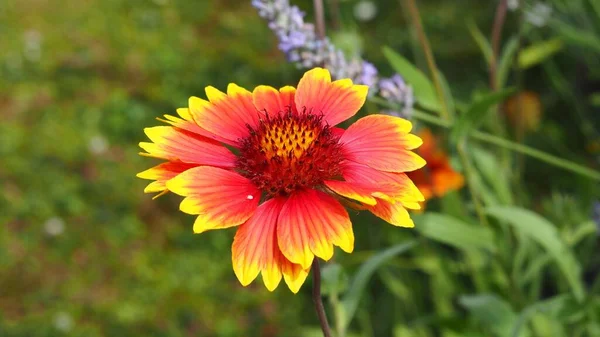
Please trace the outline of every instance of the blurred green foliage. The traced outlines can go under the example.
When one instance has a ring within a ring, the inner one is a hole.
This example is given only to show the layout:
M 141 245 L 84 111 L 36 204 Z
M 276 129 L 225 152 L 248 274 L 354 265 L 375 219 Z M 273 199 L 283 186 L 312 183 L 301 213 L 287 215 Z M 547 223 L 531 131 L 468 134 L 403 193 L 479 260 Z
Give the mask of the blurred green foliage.
M 179 197 L 170 194 L 153 201 L 141 192 L 146 184 L 134 175 L 154 164 L 152 160 L 138 156 L 137 143 L 145 139 L 142 128 L 159 124 L 154 118 L 186 105 L 188 96 L 201 95 L 207 84 L 222 88 L 232 81 L 244 86 L 295 84 L 301 72 L 285 61 L 272 34 L 247 1 L 221 0 L 188 1 L 184 0 L 10 0 L 0 2 L 0 299 L 0 336 L 319 336 L 310 301 L 310 279 L 295 297 L 283 285 L 271 294 L 258 281 L 243 289 L 235 278 L 230 263 L 231 230 L 192 235 L 192 217 L 177 212 Z M 592 201 L 600 197 L 597 183 L 538 161 L 477 143 L 469 143 L 468 157 L 475 169 L 470 179 L 491 223 L 485 227 L 475 216 L 473 201 L 466 189 L 429 203 L 425 214 L 415 215 L 416 230 L 393 228 L 367 214 L 352 214 L 357 241 L 353 255 L 338 253 L 324 271 L 331 323 L 349 336 L 600 336 L 600 259 L 597 254 L 597 230 L 589 215 Z M 537 93 L 542 103 L 543 116 L 539 130 L 523 134 L 508 125 L 505 137 L 597 169 L 600 165 L 599 109 L 600 83 L 600 7 L 593 1 L 547 1 L 553 12 L 542 26 L 519 20 L 536 7 L 526 0 L 518 11 L 508 11 L 502 47 L 516 46 L 508 65 L 507 84 Z M 439 66 L 449 84 L 459 113 L 489 90 L 485 45 L 474 40 L 466 18 L 488 38 L 495 10 L 487 1 L 437 1 L 419 3 L 422 19 Z M 393 71 L 381 48 L 387 46 L 411 60 L 427 75 L 427 67 L 400 1 L 376 1 L 376 17 L 362 22 L 354 14 L 358 0 L 328 1 L 328 21 L 339 28 L 329 33 L 348 53 L 361 53 L 387 75 Z M 493 132 L 493 121 L 485 120 L 482 129 Z M 310 13 L 311 0 L 296 3 Z M 371 101 L 364 110 L 374 112 L 380 108 Z

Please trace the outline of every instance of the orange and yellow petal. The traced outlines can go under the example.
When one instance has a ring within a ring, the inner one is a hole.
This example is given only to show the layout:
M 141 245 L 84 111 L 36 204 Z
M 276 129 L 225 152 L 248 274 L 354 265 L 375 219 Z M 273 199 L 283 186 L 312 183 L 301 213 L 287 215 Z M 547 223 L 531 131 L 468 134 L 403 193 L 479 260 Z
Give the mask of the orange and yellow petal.
M 365 165 L 350 161 L 344 161 L 342 164 L 342 175 L 346 181 L 359 183 L 363 185 L 369 186 L 385 195 L 372 195 L 385 199 L 390 199 L 408 202 L 420 202 L 425 200 L 422 192 L 405 173 L 384 172 L 377 170 Z
M 442 196 L 451 191 L 458 190 L 464 186 L 465 182 L 463 175 L 455 171 L 448 165 L 448 167 L 444 169 L 438 170 L 432 172 L 432 186 L 434 194 L 439 197 Z
M 142 142 L 138 145 L 146 151 L 145 155 L 174 161 L 179 160 L 183 162 L 221 167 L 234 167 L 236 158 L 234 154 L 219 143 L 208 138 L 183 130 L 168 126 L 147 127 L 144 131 L 153 143 Z
M 363 186 L 358 183 L 349 182 L 345 181 L 324 181 L 325 185 L 334 192 L 340 195 L 360 202 L 369 205 L 375 205 L 377 202 L 375 198 L 372 194 L 378 191 L 374 188 L 370 188 Z
M 328 260 L 332 257 L 334 244 L 347 252 L 352 252 L 354 245 L 354 237 L 350 220 L 344 207 L 333 197 L 323 192 L 315 190 L 300 190 L 289 196 L 280 214 L 277 229 L 278 244 L 284 256 L 293 263 L 299 264 L 305 269 L 309 268 L 315 256 Z
M 432 154 L 437 151 L 437 141 L 435 137 L 429 129 L 425 128 L 418 131 L 418 136 L 422 139 L 423 143 L 419 148 L 419 153 L 420 153 L 425 157 L 427 153 L 428 154 Z
M 303 268 L 300 264 L 295 264 L 286 259 L 282 255 L 281 269 L 283 276 L 284 280 L 290 289 L 293 293 L 297 293 L 309 274 L 310 268 Z
M 272 87 L 264 85 L 262 85 L 255 88 L 252 94 L 253 96 L 253 101 L 254 105 L 258 111 L 265 112 L 270 116 L 277 116 L 288 111 L 290 111 L 295 114 L 297 112 L 294 100 L 296 89 L 291 86 L 287 86 L 283 87 L 278 90 Z
M 277 242 L 276 229 L 278 216 L 285 202 L 283 199 L 275 198 L 267 201 L 259 206 L 252 217 L 238 228 L 234 240 L 232 247 L 232 259 L 234 272 L 242 285 L 246 286 L 252 282 L 262 270 L 263 280 L 268 290 L 273 291 L 277 286 L 281 280 L 282 274 L 280 263 L 281 255 Z
M 167 188 L 171 191 L 185 197 L 180 206 L 181 211 L 189 214 L 198 215 L 193 227 L 194 233 L 201 233 L 208 230 L 237 226 L 247 221 L 254 213 L 258 205 L 261 193 L 248 179 L 234 172 L 210 166 L 200 166 L 186 171 L 167 181 Z
M 414 182 L 422 192 L 426 199 L 430 199 L 434 197 L 440 197 L 451 191 L 461 189 L 464 185 L 464 178 L 462 174 L 454 170 L 446 153 L 442 149 L 438 147 L 436 138 L 429 129 L 422 129 L 419 133 L 419 137 L 423 138 L 424 144 L 419 148 L 418 152 L 428 163 L 426 169 L 408 172 L 408 175 Z
M 160 119 L 160 120 L 176 127 L 214 140 L 232 145 L 231 142 L 225 138 L 214 134 L 198 126 L 192 117 L 190 113 L 188 108 L 178 108 L 177 113 L 180 117 L 173 116 L 169 115 L 164 115 L 165 120 Z
M 355 115 L 363 105 L 366 99 L 368 90 L 368 86 L 362 85 L 354 85 L 350 79 L 337 80 L 332 82 L 330 74 L 328 70 L 321 68 L 315 68 L 306 72 L 299 82 L 295 97 L 296 108 L 301 112 L 304 108 L 309 112 L 316 114 L 323 114 L 323 120 L 331 126 L 334 126 L 342 122 Z
M 193 164 L 176 161 L 171 162 L 166 162 L 144 171 L 137 174 L 137 177 L 144 179 L 155 180 L 155 181 L 149 184 L 144 190 L 145 193 L 163 192 L 163 191 L 167 190 L 166 182 L 177 175 L 191 168 L 198 166 L 197 164 Z
M 211 86 L 205 89 L 209 101 L 192 96 L 189 100 L 189 110 L 195 122 L 202 128 L 227 140 L 228 144 L 236 145 L 239 139 L 245 138 L 248 134 L 247 125 L 254 127 L 258 124 L 259 114 L 253 103 L 252 93 L 243 88 L 232 83 L 228 85 L 226 94 Z
M 363 164 L 375 169 L 388 172 L 405 172 L 417 170 L 425 165 L 425 160 L 410 150 L 422 145 L 420 138 L 408 133 L 411 128 L 410 122 L 402 118 L 385 115 L 370 115 L 360 119 L 349 127 L 338 141 L 343 145 L 345 159 Z
M 410 217 L 408 212 L 401 202 L 397 202 L 393 203 L 379 199 L 376 205 L 367 207 L 371 212 L 378 217 L 395 226 L 411 228 L 414 227 L 414 223 Z

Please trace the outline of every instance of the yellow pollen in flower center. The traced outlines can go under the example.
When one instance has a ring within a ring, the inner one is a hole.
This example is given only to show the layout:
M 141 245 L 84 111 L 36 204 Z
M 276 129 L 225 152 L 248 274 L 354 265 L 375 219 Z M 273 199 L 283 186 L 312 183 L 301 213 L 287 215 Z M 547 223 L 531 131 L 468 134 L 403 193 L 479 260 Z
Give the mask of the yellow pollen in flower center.
M 309 113 L 289 110 L 271 117 L 266 112 L 264 117 L 255 128 L 249 127 L 249 136 L 241 140 L 240 152 L 236 162 L 236 168 L 243 176 L 247 178 L 268 197 L 281 196 L 286 196 L 300 189 L 313 188 L 322 185 L 324 181 L 340 176 L 341 172 L 340 164 L 344 158 L 339 140 L 328 125 L 322 121 L 322 116 Z
M 317 130 L 307 125 L 301 125 L 294 120 L 288 120 L 283 123 L 272 124 L 265 132 L 260 140 L 260 144 L 263 150 L 265 155 L 269 160 L 276 156 L 288 159 L 291 154 L 298 160 L 311 145 L 318 136 Z

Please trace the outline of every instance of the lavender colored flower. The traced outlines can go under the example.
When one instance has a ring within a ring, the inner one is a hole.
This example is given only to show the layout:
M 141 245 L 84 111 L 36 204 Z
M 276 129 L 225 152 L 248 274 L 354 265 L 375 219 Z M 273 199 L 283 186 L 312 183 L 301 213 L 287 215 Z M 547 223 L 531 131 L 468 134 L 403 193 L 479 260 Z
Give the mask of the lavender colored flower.
M 377 68 L 371 63 L 356 57 L 349 60 L 340 49 L 336 48 L 328 38 L 321 39 L 317 36 L 314 24 L 304 22 L 305 13 L 296 6 L 291 5 L 288 0 L 252 0 L 252 5 L 258 10 L 258 14 L 269 22 L 268 26 L 276 35 L 279 41 L 279 49 L 284 52 L 288 60 L 301 68 L 311 68 L 316 66 L 323 65 L 329 70 L 334 79 L 349 78 L 356 83 L 370 86 L 369 96 L 376 95 L 382 82 L 389 83 L 384 80 L 379 81 Z M 412 88 L 404 83 L 399 75 L 394 75 L 392 82 L 396 87 L 388 86 L 389 99 L 403 107 L 401 112 L 396 114 L 409 118 L 413 104 Z M 398 85 L 398 78 L 403 85 Z
M 596 201 L 595 203 L 594 201 L 592 212 L 592 218 L 594 221 L 596 225 L 596 232 L 600 237 L 600 201 Z
M 361 76 L 359 81 L 366 85 L 370 86 L 374 86 L 376 84 L 378 72 L 377 68 L 371 63 L 366 61 L 365 60 L 362 64 L 362 69 Z
M 389 78 L 382 79 L 379 84 L 380 95 L 389 101 L 400 104 L 404 104 L 404 108 L 400 111 L 395 112 L 391 114 L 406 118 L 409 118 L 414 102 L 414 98 L 412 88 L 406 84 L 400 75 L 397 74 Z

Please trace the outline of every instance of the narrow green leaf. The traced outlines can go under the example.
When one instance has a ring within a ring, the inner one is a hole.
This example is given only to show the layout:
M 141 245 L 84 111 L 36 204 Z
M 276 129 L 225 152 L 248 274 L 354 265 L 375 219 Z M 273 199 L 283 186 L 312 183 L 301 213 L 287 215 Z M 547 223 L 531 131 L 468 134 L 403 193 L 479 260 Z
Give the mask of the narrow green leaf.
M 491 45 L 483 34 L 479 29 L 473 20 L 468 20 L 467 27 L 471 35 L 479 47 L 485 59 L 488 66 L 490 65 L 492 58 L 493 53 Z
M 444 74 L 438 70 L 437 72 L 439 77 L 443 92 L 446 105 L 451 115 L 455 115 L 456 105 L 450 86 Z
M 405 58 L 388 47 L 384 47 L 383 52 L 388 61 L 396 72 L 402 76 L 407 83 L 413 87 L 414 95 L 417 103 L 418 103 L 428 110 L 439 111 L 441 106 L 432 83 L 421 71 Z
M 344 315 L 344 320 L 341 325 L 342 325 L 344 332 L 351 322 L 356 312 L 361 296 L 371 277 L 376 270 L 382 265 L 394 257 L 407 251 L 414 247 L 418 243 L 414 239 L 405 243 L 393 246 L 376 254 L 363 263 L 352 280 L 350 288 L 342 300 L 342 304 Z
M 502 50 L 498 66 L 497 73 L 497 87 L 502 88 L 504 87 L 513 64 L 513 60 L 518 49 L 519 45 L 519 39 L 515 37 L 511 37 L 505 45 Z
M 523 309 L 517 318 L 512 329 L 511 336 L 518 337 L 520 332 L 524 327 L 528 320 L 537 312 L 544 312 L 552 317 L 556 319 L 561 318 L 559 312 L 565 305 L 565 302 L 567 302 L 571 296 L 570 294 L 561 294 L 548 299 L 539 301 Z
M 327 263 L 322 269 L 321 273 L 322 279 L 321 293 L 325 296 L 333 294 L 338 294 L 344 292 L 347 288 L 348 283 L 348 279 L 347 275 L 343 269 L 342 266 L 336 263 Z
M 500 203 L 505 205 L 513 203 L 513 197 L 506 171 L 502 170 L 501 165 L 496 156 L 480 147 L 479 146 L 471 145 L 469 151 L 473 159 L 474 164 L 484 179 L 492 188 Z
M 519 273 L 519 278 L 518 283 L 524 287 L 528 284 L 533 282 L 537 278 L 542 277 L 542 272 L 545 267 L 553 261 L 552 257 L 547 254 L 543 254 L 542 256 L 537 256 L 529 262 L 525 270 Z
M 579 225 L 572 231 L 566 236 L 565 240 L 568 245 L 572 247 L 576 245 L 582 240 L 587 237 L 592 236 L 597 234 L 598 230 L 597 225 L 593 220 L 589 220 Z
M 559 38 L 556 38 L 545 41 L 536 43 L 521 50 L 518 57 L 518 64 L 520 68 L 525 69 L 538 64 L 542 62 L 546 59 L 550 57 L 558 52 L 563 49 L 564 45 L 563 40 Z
M 459 301 L 460 305 L 467 309 L 472 316 L 484 326 L 488 328 L 496 337 L 510 337 L 512 332 L 513 327 L 517 321 L 517 316 L 511 307 L 510 304 L 495 295 L 489 294 L 483 294 L 481 295 L 476 295 L 460 296 Z
M 423 221 L 414 228 L 424 236 L 430 239 L 461 249 L 468 250 L 479 249 L 486 250 L 490 252 L 494 252 L 496 248 L 494 244 L 494 235 L 490 228 L 472 225 L 461 220 L 447 215 L 432 212 L 428 212 L 422 217 Z
M 600 52 L 600 37 L 596 36 L 592 33 L 588 31 L 582 30 L 574 27 L 568 24 L 558 20 L 550 20 L 549 26 L 554 29 L 558 34 L 562 36 L 567 44 L 572 44 L 587 48 L 595 52 Z
M 581 268 L 573 253 L 570 249 L 561 239 L 555 226 L 547 220 L 537 214 L 525 209 L 517 207 L 499 206 L 495 206 L 487 209 L 487 213 L 513 226 L 543 247 L 553 258 L 566 278 L 576 299 L 582 301 L 585 295 L 584 289 L 581 278 Z
M 461 114 L 451 130 L 450 139 L 455 145 L 462 140 L 468 135 L 470 131 L 476 129 L 483 120 L 490 108 L 503 100 L 513 94 L 515 90 L 511 88 L 503 90 L 485 95 L 471 104 L 465 113 Z

